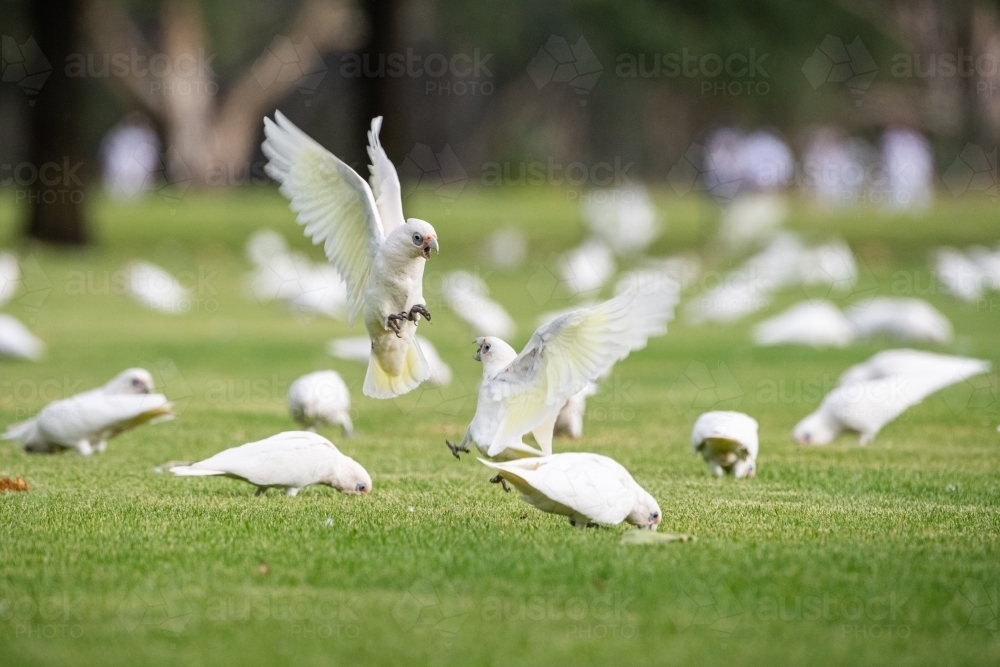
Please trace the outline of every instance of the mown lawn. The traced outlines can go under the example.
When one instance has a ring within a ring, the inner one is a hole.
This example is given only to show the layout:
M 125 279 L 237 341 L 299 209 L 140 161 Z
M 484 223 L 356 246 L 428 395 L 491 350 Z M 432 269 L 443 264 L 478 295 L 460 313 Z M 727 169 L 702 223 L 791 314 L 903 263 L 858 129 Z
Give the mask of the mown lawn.
M 528 191 L 468 190 L 453 204 L 428 197 L 406 202 L 408 211 L 436 225 L 443 248 L 426 269 L 426 292 L 435 322 L 421 327 L 457 373 L 452 387 L 418 391 L 398 401 L 378 402 L 361 396 L 364 367 L 327 357 L 325 342 L 349 331 L 344 323 L 292 315 L 281 303 L 261 304 L 245 296 L 243 242 L 259 226 L 277 227 L 299 248 L 308 248 L 283 200 L 274 191 L 249 191 L 125 205 L 92 198 L 97 244 L 73 253 L 17 244 L 14 198 L 0 199 L 0 247 L 14 245 L 22 259 L 27 291 L 4 309 L 27 322 L 50 346 L 43 363 L 0 361 L 0 428 L 38 410 L 46 401 L 102 383 L 124 367 L 145 365 L 179 408 L 179 419 L 121 435 L 103 456 L 29 457 L 8 443 L 0 444 L 0 477 L 24 475 L 32 490 L 0 495 L 0 665 L 270 665 L 895 664 L 919 665 L 1000 664 L 1000 441 L 996 374 L 948 389 L 906 413 L 865 449 L 846 436 L 826 448 L 802 449 L 792 443 L 789 430 L 814 407 L 845 367 L 893 344 L 880 340 L 833 351 L 751 347 L 748 329 L 761 315 L 735 326 L 694 328 L 677 321 L 667 335 L 619 365 L 589 409 L 583 441 L 557 441 L 557 450 L 584 449 L 614 456 L 659 500 L 665 516 L 661 531 L 696 534 L 698 542 L 649 547 L 619 545 L 624 527 L 579 531 L 487 483 L 489 473 L 473 459 L 454 461 L 443 440 L 460 438 L 473 412 L 479 371 L 469 331 L 438 299 L 443 272 L 461 267 L 479 273 L 520 324 L 515 346 L 528 340 L 538 313 L 567 305 L 543 266 L 584 236 L 575 201 L 541 187 Z M 912 220 L 867 212 L 825 217 L 800 206 L 790 225 L 816 241 L 837 233 L 847 239 L 863 264 L 861 283 L 842 303 L 873 293 L 923 296 L 951 318 L 959 335 L 947 351 L 1000 361 L 1000 295 L 971 306 L 941 294 L 928 273 L 927 250 L 938 244 L 997 243 L 1000 217 L 996 202 L 949 200 L 925 217 Z M 372 473 L 375 491 L 366 498 L 346 497 L 316 486 L 291 499 L 223 479 L 178 479 L 153 469 L 170 460 L 191 460 L 293 427 L 284 404 L 289 382 L 318 368 L 336 368 L 353 388 L 355 439 L 326 434 Z M 714 407 L 742 409 L 760 420 L 759 477 L 750 481 L 714 480 L 687 440 L 696 414 Z M 178 317 L 151 313 L 119 293 L 115 274 L 127 259 L 142 257 L 180 275 L 195 291 L 192 312 Z M 668 225 L 653 254 L 698 249 L 712 271 L 729 267 L 711 242 L 719 213 L 708 203 L 661 196 Z M 516 272 L 488 268 L 480 247 L 491 230 L 510 223 L 531 237 L 529 262 Z M 771 312 L 804 297 L 793 289 L 779 297 Z

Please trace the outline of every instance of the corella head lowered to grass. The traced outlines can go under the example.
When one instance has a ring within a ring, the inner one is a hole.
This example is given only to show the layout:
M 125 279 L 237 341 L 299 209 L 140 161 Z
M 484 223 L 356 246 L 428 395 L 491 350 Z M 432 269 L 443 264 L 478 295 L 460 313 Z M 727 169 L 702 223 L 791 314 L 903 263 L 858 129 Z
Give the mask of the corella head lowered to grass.
M 318 427 L 330 425 L 339 425 L 344 435 L 350 437 L 354 431 L 350 415 L 350 394 L 347 386 L 339 374 L 331 370 L 314 372 L 300 377 L 290 385 L 288 394 L 289 408 L 292 418 L 308 430 L 313 431 Z
M 497 473 L 496 481 L 504 480 L 520 491 L 525 501 L 542 511 L 569 517 L 570 523 L 580 529 L 593 524 L 615 525 L 625 521 L 641 528 L 656 530 L 662 518 L 659 506 L 655 499 L 639 485 L 625 468 L 612 459 L 601 455 L 586 453 L 564 453 L 503 462 L 479 461 Z
M 606 373 L 613 364 L 646 345 L 649 338 L 666 332 L 666 323 L 672 314 L 676 291 L 665 285 L 642 288 L 634 286 L 606 302 L 564 314 L 537 330 L 519 355 L 504 341 L 495 337 L 477 337 L 475 358 L 483 363 L 483 379 L 480 387 L 476 412 L 461 443 L 448 445 L 456 457 L 473 442 L 484 456 L 497 460 L 551 454 L 554 425 L 561 410 L 569 399 Z M 533 435 L 540 449 L 526 445 L 522 438 L 529 433 Z
M 694 454 L 701 454 L 715 476 L 720 477 L 726 474 L 730 474 L 737 478 L 753 477 L 756 473 L 756 460 L 759 448 L 758 435 L 758 422 L 744 413 L 729 411 L 711 411 L 700 416 L 694 426 L 691 437 L 692 450 Z
M 314 243 L 323 245 L 327 257 L 347 285 L 349 323 L 364 309 L 364 323 L 372 343 L 368 371 L 362 393 L 373 398 L 386 399 L 410 392 L 431 375 L 414 335 L 419 317 L 431 320 L 422 295 L 424 265 L 433 251 L 439 251 L 438 235 L 430 224 L 420 219 L 404 219 L 398 175 L 378 139 L 382 117 L 373 120 L 369 134 L 370 183 L 299 129 L 278 111 L 274 120 L 264 118 L 265 139 L 262 148 L 268 162 L 264 171 L 281 184 L 280 191 L 289 201 L 299 223 Z
M 367 471 L 353 459 L 343 454 L 327 439 L 313 432 L 292 431 L 281 433 L 263 440 L 231 448 L 202 461 L 185 466 L 175 466 L 169 470 L 177 476 L 225 476 L 242 480 L 257 486 L 256 496 L 273 487 L 285 489 L 288 496 L 295 496 L 301 488 L 315 484 L 324 484 L 346 494 L 366 494 L 372 491 L 372 480 Z
M 82 456 L 106 450 L 107 441 L 123 432 L 144 424 L 169 420 L 174 417 L 172 404 L 162 394 L 153 394 L 154 384 L 152 375 L 143 368 L 130 368 L 120 373 L 104 385 L 49 404 L 35 418 L 8 426 L 2 438 L 22 442 L 26 451 L 33 453 L 53 453 L 68 449 L 76 449 Z

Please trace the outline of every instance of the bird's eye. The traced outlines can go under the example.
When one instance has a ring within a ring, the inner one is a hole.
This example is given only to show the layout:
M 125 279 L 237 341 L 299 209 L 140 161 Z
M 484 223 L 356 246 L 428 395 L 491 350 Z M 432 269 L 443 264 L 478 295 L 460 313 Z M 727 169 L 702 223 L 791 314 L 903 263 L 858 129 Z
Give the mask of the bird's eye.
M 650 521 L 654 521 L 660 517 L 658 516 L 660 516 L 658 512 L 654 512 L 649 515 L 649 519 Z
M 131 379 L 131 384 L 133 387 L 137 387 L 141 385 L 141 381 L 136 378 Z
M 412 237 L 413 243 L 418 246 L 422 243 L 423 239 L 422 235 L 419 233 L 414 233 Z
M 491 348 L 492 347 L 488 344 L 484 346 L 483 351 L 487 353 L 490 351 Z
M 363 483 L 358 483 L 356 486 L 356 491 L 360 493 L 360 492 L 364 492 L 366 485 Z

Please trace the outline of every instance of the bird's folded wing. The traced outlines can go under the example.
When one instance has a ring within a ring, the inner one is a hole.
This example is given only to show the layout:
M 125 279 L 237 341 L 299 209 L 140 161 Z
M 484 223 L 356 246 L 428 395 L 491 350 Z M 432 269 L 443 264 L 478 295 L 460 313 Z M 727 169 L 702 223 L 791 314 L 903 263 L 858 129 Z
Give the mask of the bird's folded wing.
M 280 190 L 297 214 L 297 220 L 314 243 L 323 243 L 325 254 L 347 284 L 349 307 L 349 322 L 353 322 L 363 305 L 364 288 L 372 269 L 374 257 L 384 237 L 376 202 L 370 187 L 355 171 L 300 130 L 279 112 L 275 112 L 275 121 L 264 118 L 266 139 L 262 147 L 269 161 L 265 169 L 268 175 L 281 184 Z
M 191 467 L 197 469 L 218 470 L 259 483 L 267 483 L 282 479 L 294 479 L 309 475 L 329 448 L 336 452 L 336 448 L 326 440 L 314 434 L 293 431 L 279 434 L 263 440 L 228 449 L 200 462 L 194 463 Z
M 163 394 L 132 394 L 110 395 L 87 392 L 49 405 L 38 416 L 39 426 L 46 438 L 61 444 L 70 445 L 97 434 L 110 431 L 115 434 L 149 421 L 172 416 L 171 405 Z
M 650 336 L 664 333 L 673 303 L 666 292 L 641 292 L 633 288 L 610 300 L 592 307 L 565 314 L 537 330 L 522 352 L 510 365 L 483 386 L 501 406 L 501 423 L 487 452 L 493 457 L 514 441 L 555 416 L 569 398 L 600 377 L 616 362 L 634 350 L 643 348 Z
M 616 470 L 594 461 L 586 461 L 581 459 L 563 460 L 544 457 L 535 459 L 528 458 L 506 463 L 491 463 L 481 460 L 485 464 L 510 476 L 516 477 L 523 484 L 554 502 L 576 511 L 596 522 L 611 525 L 619 523 L 629 515 L 635 505 L 635 495 L 632 488 Z M 517 486 L 517 480 L 510 480 Z
M 368 136 L 368 143 L 367 151 L 371 162 L 369 166 L 370 174 L 369 182 L 373 191 L 384 234 L 386 236 L 394 229 L 405 222 L 402 207 L 400 182 L 394 166 L 381 145 L 379 135 L 382 123 L 382 116 L 373 118 Z

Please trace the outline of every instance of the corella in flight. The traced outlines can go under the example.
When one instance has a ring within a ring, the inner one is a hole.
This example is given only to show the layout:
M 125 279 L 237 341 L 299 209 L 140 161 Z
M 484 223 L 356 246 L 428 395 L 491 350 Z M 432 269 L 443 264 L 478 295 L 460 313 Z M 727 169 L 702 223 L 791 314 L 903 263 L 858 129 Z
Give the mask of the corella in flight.
M 164 395 L 148 393 L 153 389 L 153 378 L 145 369 L 134 368 L 124 371 L 103 386 L 48 404 L 35 418 L 9 426 L 2 439 L 22 442 L 29 453 L 53 453 L 67 449 L 75 449 L 83 456 L 105 451 L 108 440 L 123 432 L 144 424 L 173 419 L 172 405 Z
M 729 473 L 737 478 L 753 477 L 756 473 L 756 460 L 759 448 L 758 435 L 758 424 L 756 420 L 743 413 L 731 411 L 711 411 L 700 416 L 694 425 L 691 437 L 692 452 L 696 455 L 701 454 L 716 478 Z
M 352 458 L 343 454 L 327 439 L 313 432 L 292 431 L 278 434 L 263 440 L 227 449 L 205 460 L 190 465 L 173 467 L 169 470 L 177 476 L 225 476 L 246 481 L 257 486 L 256 495 L 262 495 L 269 487 L 284 488 L 287 496 L 295 496 L 301 488 L 315 484 L 324 484 L 346 494 L 366 494 L 372 491 L 372 480 L 366 470 Z
M 476 412 L 461 442 L 457 445 L 446 443 L 456 457 L 472 443 L 488 458 L 499 460 L 551 454 L 553 431 L 558 415 L 569 399 L 597 380 L 615 363 L 633 351 L 645 347 L 649 337 L 666 333 L 666 322 L 672 314 L 675 292 L 666 285 L 644 289 L 636 286 L 603 303 L 564 314 L 537 330 L 519 355 L 505 341 L 494 337 L 477 338 L 475 359 L 482 362 L 483 372 Z M 525 444 L 522 437 L 532 432 L 539 449 Z
M 431 320 L 422 295 L 423 268 L 432 251 L 439 250 L 436 232 L 428 222 L 413 218 L 404 221 L 398 175 L 378 139 L 382 117 L 374 119 L 369 133 L 370 185 L 355 171 L 300 130 L 278 111 L 274 120 L 264 118 L 266 140 L 261 148 L 269 161 L 264 171 L 279 184 L 307 235 L 317 244 L 322 243 L 327 257 L 347 284 L 350 324 L 361 310 L 372 345 L 363 394 L 384 400 L 407 393 L 429 377 L 430 371 L 415 338 L 418 317 Z
M 655 499 L 637 483 L 629 472 L 614 460 L 604 456 L 587 453 L 563 453 L 548 456 L 528 458 L 505 462 L 492 462 L 480 459 L 483 464 L 498 473 L 494 481 L 509 483 L 522 493 L 522 499 L 542 511 L 567 516 L 574 527 L 582 528 L 595 524 L 615 525 L 625 521 L 641 528 L 656 530 L 662 518 L 660 509 Z

